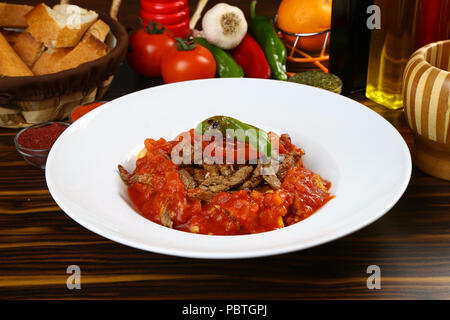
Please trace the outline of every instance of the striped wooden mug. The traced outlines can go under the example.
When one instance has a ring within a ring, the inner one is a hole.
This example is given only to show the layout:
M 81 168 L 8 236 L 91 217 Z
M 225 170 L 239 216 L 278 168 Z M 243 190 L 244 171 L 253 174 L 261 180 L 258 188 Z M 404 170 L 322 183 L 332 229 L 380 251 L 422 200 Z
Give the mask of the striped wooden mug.
M 413 156 L 415 165 L 428 174 L 450 181 L 450 71 L 450 39 L 430 44 L 416 51 L 409 60 L 404 73 L 403 82 L 403 88 L 404 110 L 409 126 L 413 132 L 415 145 Z

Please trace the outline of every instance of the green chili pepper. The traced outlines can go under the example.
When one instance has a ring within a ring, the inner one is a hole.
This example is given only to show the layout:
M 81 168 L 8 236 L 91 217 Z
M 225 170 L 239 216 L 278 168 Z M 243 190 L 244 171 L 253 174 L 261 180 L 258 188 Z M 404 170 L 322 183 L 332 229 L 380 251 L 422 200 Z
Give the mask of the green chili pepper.
M 209 43 L 206 39 L 200 37 L 194 39 L 194 42 L 208 49 L 213 55 L 216 61 L 217 67 L 217 74 L 222 78 L 235 78 L 244 77 L 244 72 L 241 66 L 235 61 L 231 55 L 222 49 L 214 45 Z
M 273 77 L 278 80 L 289 80 L 286 71 L 287 51 L 282 41 L 281 41 L 272 25 L 271 20 L 265 16 L 256 16 L 255 11 L 257 1 L 255 0 L 251 2 L 251 19 L 249 23 L 249 30 L 252 35 L 262 47 L 271 68 Z
M 240 121 L 234 118 L 225 116 L 213 116 L 203 121 L 196 127 L 195 132 L 198 134 L 204 134 L 212 130 L 217 130 L 226 138 L 248 143 L 251 146 L 270 159 L 271 151 L 271 144 L 267 133 L 263 130 L 256 127 Z

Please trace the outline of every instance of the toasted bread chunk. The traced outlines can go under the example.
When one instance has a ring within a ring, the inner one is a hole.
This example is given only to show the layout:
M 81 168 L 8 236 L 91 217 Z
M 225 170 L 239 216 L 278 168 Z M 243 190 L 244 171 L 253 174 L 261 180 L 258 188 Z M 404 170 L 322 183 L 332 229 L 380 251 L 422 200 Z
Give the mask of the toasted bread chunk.
M 84 38 L 86 38 L 91 34 L 101 41 L 104 42 L 110 30 L 110 28 L 105 22 L 101 20 L 97 20 L 88 30 L 84 36 Z
M 4 30 L 0 29 L 0 33 L 5 37 L 8 42 L 12 45 L 15 43 L 22 32 L 18 31 L 8 30 Z
M 27 32 L 23 32 L 18 36 L 13 48 L 22 60 L 26 63 L 29 68 L 31 68 L 40 56 L 44 49 L 44 44 L 36 40 Z
M 10 3 L 0 2 L 0 27 L 22 28 L 26 28 L 28 26 L 27 21 L 24 16 L 34 8 L 28 5 L 8 4 Z
M 28 32 L 37 40 L 44 43 L 48 47 L 56 48 L 69 47 L 75 47 L 89 27 L 97 20 L 98 14 L 93 11 L 86 10 L 74 5 L 56 5 L 53 9 L 42 3 L 38 5 L 25 16 L 29 26 L 26 31 Z
M 0 32 L 0 75 L 9 76 L 13 77 L 16 76 L 32 76 L 33 74 L 26 64 L 22 60 L 14 50 L 3 35 Z
M 32 71 L 35 75 L 42 75 L 49 74 L 57 72 L 55 67 L 58 62 L 66 55 L 71 52 L 73 48 L 58 48 L 54 49 L 49 49 L 43 53 L 33 66 Z
M 55 68 L 56 72 L 65 70 L 75 68 L 84 63 L 95 60 L 102 57 L 108 53 L 110 49 L 107 45 L 92 35 L 90 35 L 82 41 L 72 50 L 55 64 Z

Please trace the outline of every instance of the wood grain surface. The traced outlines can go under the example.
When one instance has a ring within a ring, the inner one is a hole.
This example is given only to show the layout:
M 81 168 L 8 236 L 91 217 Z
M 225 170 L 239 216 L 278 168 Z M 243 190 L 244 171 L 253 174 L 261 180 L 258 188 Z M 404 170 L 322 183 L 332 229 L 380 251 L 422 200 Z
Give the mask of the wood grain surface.
M 410 185 L 398 203 L 381 219 L 357 232 L 336 241 L 303 251 L 265 258 L 230 260 L 202 260 L 172 257 L 138 250 L 108 240 L 84 228 L 71 219 L 55 204 L 46 186 L 44 171 L 28 165 L 15 150 L 13 139 L 18 130 L 0 129 L 0 299 L 88 299 L 92 298 L 119 299 L 260 299 L 450 299 L 450 183 L 430 177 L 414 168 Z M 160 80 L 149 79 L 136 75 L 124 62 L 106 98 L 110 100 L 134 91 L 160 84 Z M 412 148 L 412 138 L 402 111 L 388 111 L 365 98 L 363 94 L 350 96 L 378 112 L 396 127 Z M 125 0 L 118 19 L 129 28 L 138 27 L 139 0 Z M 67 275 L 66 270 L 69 265 L 78 265 L 81 269 L 81 290 L 69 290 L 66 286 Z M 369 265 L 378 265 L 381 269 L 381 290 L 367 290 L 366 282 L 369 275 L 366 271 Z M 280 1 L 260 0 L 257 11 L 273 16 Z M 71 1 L 92 9 L 109 10 L 109 1 L 99 0 Z M 250 1 L 226 1 L 247 8 Z M 22 1 L 22 3 L 35 4 L 41 1 Z M 189 0 L 192 7 L 197 1 Z

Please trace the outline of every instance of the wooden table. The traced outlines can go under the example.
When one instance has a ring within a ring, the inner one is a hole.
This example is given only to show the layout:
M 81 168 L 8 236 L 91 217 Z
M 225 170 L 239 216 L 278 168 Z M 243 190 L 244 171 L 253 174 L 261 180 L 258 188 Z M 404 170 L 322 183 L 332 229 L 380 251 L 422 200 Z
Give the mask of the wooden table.
M 433 178 L 414 168 L 410 184 L 406 192 L 394 208 L 379 220 L 361 230 L 334 242 L 299 252 L 264 258 L 233 260 L 198 260 L 160 255 L 134 249 L 108 240 L 82 227 L 71 219 L 55 204 L 46 186 L 44 171 L 28 165 L 15 150 L 13 139 L 18 130 L 0 129 L 0 298 L 139 298 L 162 299 L 212 299 L 216 298 L 285 299 L 299 298 L 320 299 L 368 299 L 393 298 L 450 299 L 450 183 Z M 159 84 L 160 80 L 147 79 L 135 74 L 125 63 L 119 71 L 106 99 L 110 100 L 131 92 Z M 381 114 L 397 128 L 412 148 L 412 137 L 401 111 L 389 111 L 359 95 L 350 96 Z M 140 2 L 127 0 L 121 11 L 120 20 L 124 25 L 136 27 Z M 81 290 L 69 290 L 66 286 L 68 265 L 79 265 L 82 271 Z M 366 285 L 368 265 L 378 265 L 381 269 L 381 290 L 369 290 Z M 279 1 L 260 1 L 259 12 L 273 16 Z M 105 0 L 85 1 L 72 2 L 95 9 L 105 9 Z M 228 2 L 238 4 L 247 9 L 249 1 L 236 1 Z M 39 1 L 27 1 L 33 4 Z

